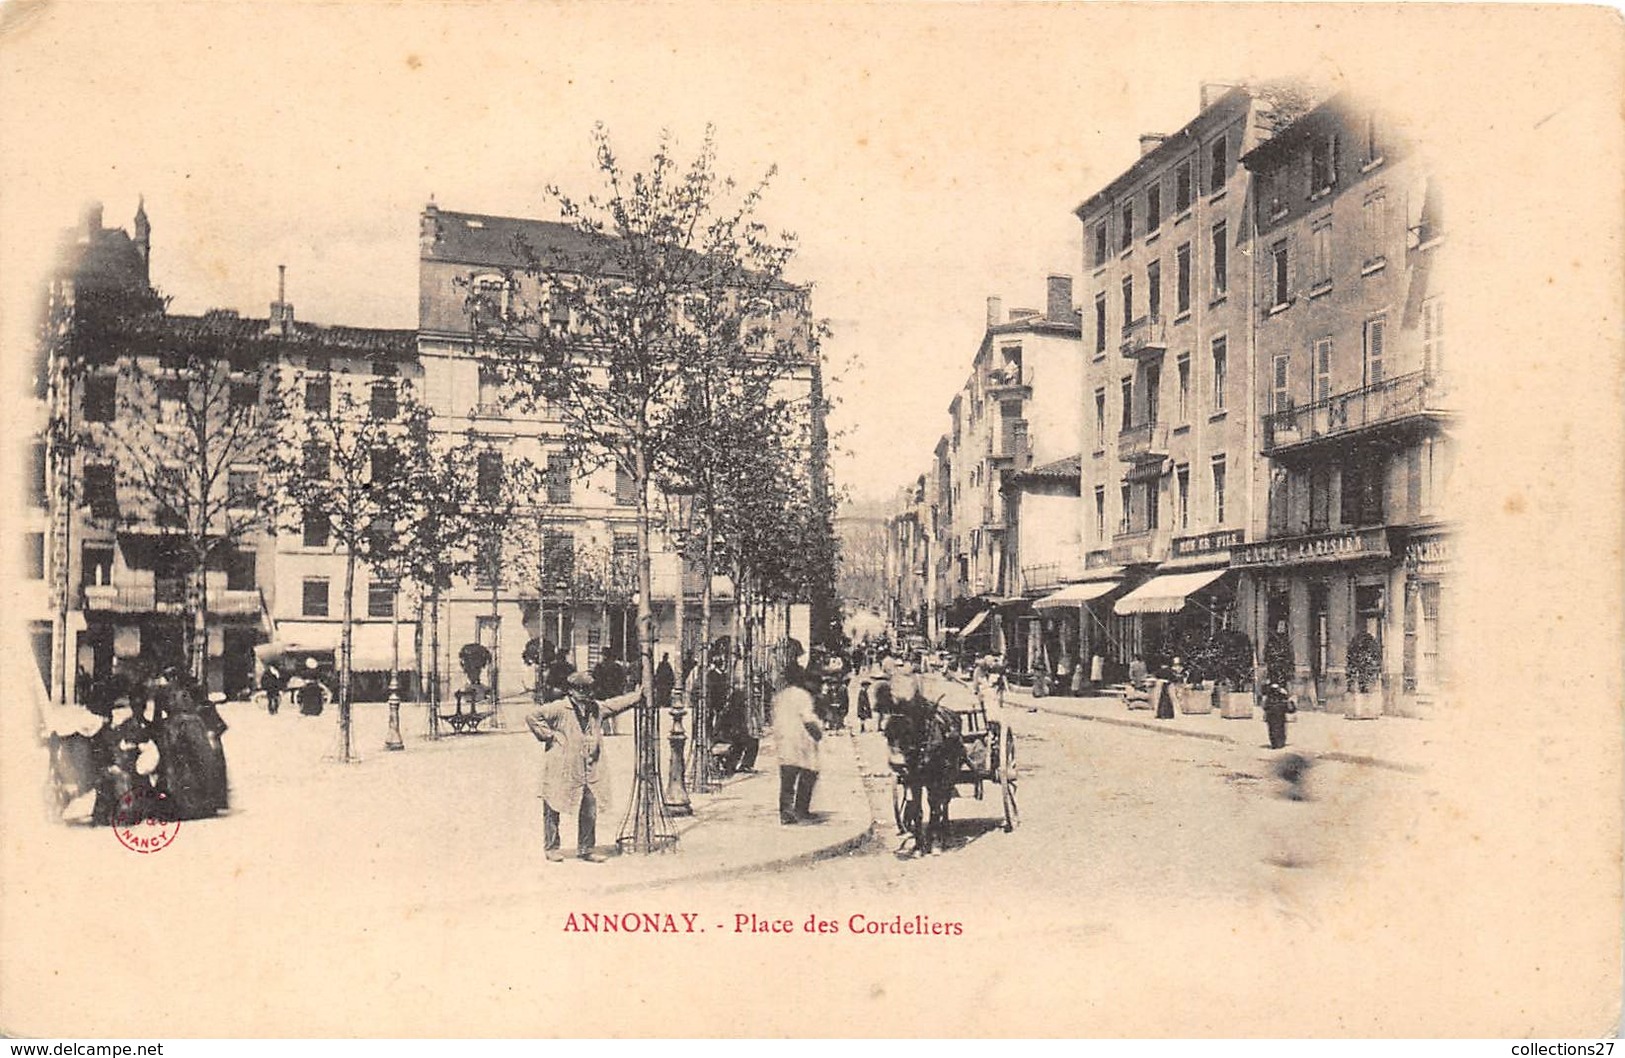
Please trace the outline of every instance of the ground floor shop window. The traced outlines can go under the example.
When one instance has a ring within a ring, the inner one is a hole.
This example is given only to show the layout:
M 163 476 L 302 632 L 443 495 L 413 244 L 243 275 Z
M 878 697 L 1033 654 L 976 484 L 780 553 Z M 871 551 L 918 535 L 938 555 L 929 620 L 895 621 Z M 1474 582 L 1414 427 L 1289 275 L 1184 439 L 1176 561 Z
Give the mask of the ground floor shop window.
M 1441 648 L 1441 585 L 1433 581 L 1409 581 L 1406 586 L 1406 597 L 1403 619 L 1404 634 L 1403 685 L 1405 691 L 1426 693 L 1436 689 L 1440 678 Z

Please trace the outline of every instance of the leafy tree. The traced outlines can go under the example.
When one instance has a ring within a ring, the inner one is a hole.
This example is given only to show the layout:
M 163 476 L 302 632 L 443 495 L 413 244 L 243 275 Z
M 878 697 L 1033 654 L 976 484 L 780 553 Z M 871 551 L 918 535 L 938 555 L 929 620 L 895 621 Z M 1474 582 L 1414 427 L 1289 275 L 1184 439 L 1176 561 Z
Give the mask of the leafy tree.
M 363 561 L 385 575 L 400 567 L 403 534 L 411 521 L 406 514 L 421 511 L 436 499 L 424 491 L 438 479 L 430 470 L 431 450 L 430 410 L 413 397 L 410 383 L 399 379 L 379 380 L 365 400 L 345 377 L 319 371 L 316 382 L 329 381 L 325 400 L 295 402 L 281 392 L 272 404 L 272 438 L 266 462 L 273 508 L 281 529 L 325 537 L 345 554 L 338 697 L 342 760 L 352 761 L 351 706 L 354 583 L 357 564 Z M 308 373 L 295 371 L 292 392 L 305 392 Z
M 680 420 L 696 366 L 715 362 L 714 346 L 731 335 L 756 334 L 771 324 L 772 302 L 761 299 L 783 287 L 779 278 L 795 244 L 788 236 L 774 236 L 755 216 L 764 184 L 736 197 L 734 184 L 716 173 L 714 139 L 709 129 L 697 157 L 686 166 L 678 160 L 670 135 L 663 137 L 645 171 L 626 170 L 601 126 L 595 131 L 601 191 L 581 200 L 549 188 L 582 249 L 518 246 L 525 276 L 541 294 L 536 304 L 511 304 L 494 313 L 486 292 L 475 291 L 469 306 L 472 319 L 499 333 L 495 348 L 504 374 L 528 406 L 544 405 L 563 422 L 566 448 L 575 465 L 586 470 L 612 465 L 630 478 L 635 496 L 638 541 L 637 582 L 643 687 L 651 687 L 654 673 L 650 554 L 650 487 L 668 467 L 682 427 Z M 640 747 L 640 760 L 654 748 Z

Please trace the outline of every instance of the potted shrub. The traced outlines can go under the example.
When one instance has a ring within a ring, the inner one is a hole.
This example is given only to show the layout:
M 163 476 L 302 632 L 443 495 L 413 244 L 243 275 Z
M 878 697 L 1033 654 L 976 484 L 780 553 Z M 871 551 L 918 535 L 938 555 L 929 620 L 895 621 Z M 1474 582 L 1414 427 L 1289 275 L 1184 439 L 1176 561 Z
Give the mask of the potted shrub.
M 1292 688 L 1295 671 L 1295 658 L 1290 639 L 1285 633 L 1272 633 L 1266 641 L 1264 652 L 1264 664 L 1267 680 L 1283 688 Z
M 1375 638 L 1367 632 L 1360 632 L 1351 638 L 1347 652 L 1346 663 L 1349 707 L 1346 716 L 1351 719 L 1373 719 L 1382 716 L 1383 699 L 1381 686 L 1382 672 L 1382 660 L 1380 647 Z
M 1207 685 L 1209 664 L 1206 647 L 1206 641 L 1193 632 L 1188 632 L 1178 638 L 1175 648 L 1182 670 L 1181 678 L 1173 683 L 1171 688 L 1176 708 L 1181 714 L 1190 715 L 1211 713 L 1212 705 L 1211 692 Z
M 1253 710 L 1253 651 L 1250 637 L 1238 630 L 1228 630 L 1217 633 L 1214 638 L 1214 677 L 1221 716 L 1230 719 L 1251 719 Z

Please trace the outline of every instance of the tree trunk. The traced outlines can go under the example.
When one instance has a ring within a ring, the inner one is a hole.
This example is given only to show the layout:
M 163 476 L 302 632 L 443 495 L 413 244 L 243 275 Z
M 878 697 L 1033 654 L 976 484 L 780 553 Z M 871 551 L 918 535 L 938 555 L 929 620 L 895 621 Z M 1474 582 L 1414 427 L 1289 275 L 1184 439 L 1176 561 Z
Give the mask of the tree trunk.
M 649 472 L 645 452 L 640 444 L 635 451 L 635 485 L 637 489 L 638 577 L 637 619 L 642 641 L 639 645 L 641 681 L 646 702 L 652 702 L 652 694 L 654 670 L 653 651 L 654 631 L 651 601 L 652 577 L 649 532 L 648 484 Z
M 439 709 L 441 697 L 440 642 L 440 588 L 437 583 L 432 589 L 430 599 L 431 620 L 430 647 L 430 683 L 428 699 L 429 712 L 428 721 L 429 737 L 434 740 L 439 738 Z
M 352 762 L 351 702 L 351 675 L 353 636 L 353 590 L 357 562 L 353 543 L 346 547 L 346 560 L 343 596 L 339 670 L 338 707 L 341 743 L 340 762 L 347 763 Z
M 207 632 L 207 559 L 200 557 L 197 561 L 192 580 L 191 593 L 192 597 L 190 637 L 189 672 L 206 695 L 208 691 L 207 676 L 207 655 L 208 651 Z

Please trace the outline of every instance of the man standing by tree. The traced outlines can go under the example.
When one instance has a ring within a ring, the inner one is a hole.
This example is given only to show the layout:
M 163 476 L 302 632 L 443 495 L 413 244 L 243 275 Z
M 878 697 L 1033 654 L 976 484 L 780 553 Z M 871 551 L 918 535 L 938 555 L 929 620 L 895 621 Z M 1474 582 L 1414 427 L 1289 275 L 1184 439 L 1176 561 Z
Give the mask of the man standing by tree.
M 548 862 L 562 862 L 560 820 L 564 813 L 576 814 L 578 859 L 600 864 L 605 858 L 596 851 L 596 821 L 599 810 L 608 808 L 608 790 L 600 766 L 602 747 L 601 719 L 629 709 L 641 699 L 641 689 L 600 702 L 592 693 L 592 678 L 583 672 L 570 675 L 568 696 L 544 703 L 527 715 L 527 727 L 544 746 L 543 781 L 544 852 Z

